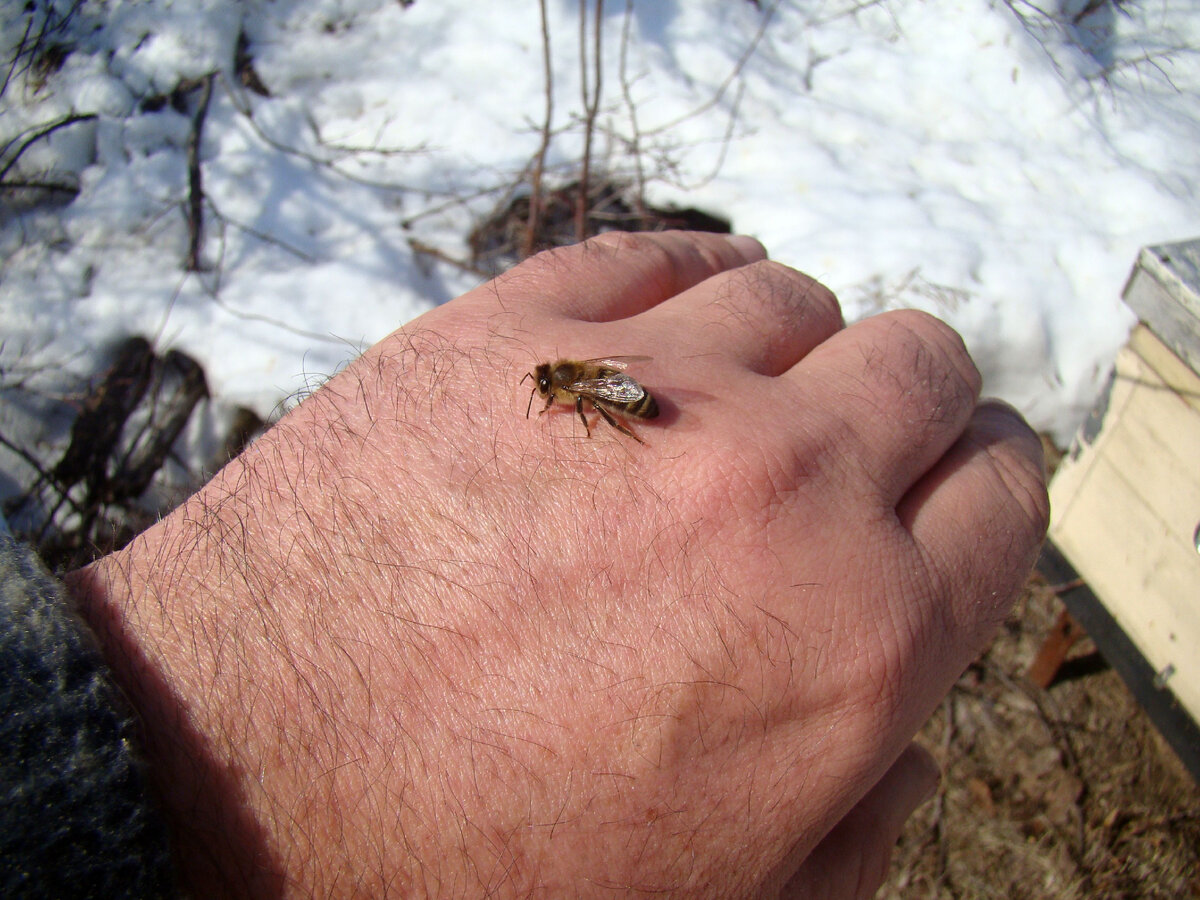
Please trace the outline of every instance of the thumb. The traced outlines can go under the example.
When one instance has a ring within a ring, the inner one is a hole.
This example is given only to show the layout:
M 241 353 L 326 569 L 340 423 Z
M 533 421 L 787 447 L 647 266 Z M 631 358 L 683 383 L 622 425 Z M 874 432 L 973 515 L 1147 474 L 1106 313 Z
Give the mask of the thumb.
M 938 767 L 929 752 L 916 744 L 911 744 L 880 780 L 825 837 L 802 863 L 780 893 L 781 898 L 854 898 L 862 900 L 873 897 L 887 875 L 891 854 L 905 822 L 916 809 L 933 796 L 940 777 Z

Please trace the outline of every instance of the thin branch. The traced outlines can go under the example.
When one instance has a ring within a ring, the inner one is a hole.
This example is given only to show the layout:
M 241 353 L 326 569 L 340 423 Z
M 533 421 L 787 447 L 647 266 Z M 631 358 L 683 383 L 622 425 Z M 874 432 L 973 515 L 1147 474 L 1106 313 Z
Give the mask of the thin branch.
M 411 236 L 407 241 L 414 253 L 421 254 L 451 265 L 465 272 L 485 278 L 489 278 L 494 274 L 468 262 L 451 255 L 433 245 Z
M 187 161 L 189 186 L 188 210 L 189 247 L 185 265 L 186 271 L 197 272 L 203 269 L 201 256 L 203 247 L 203 204 L 204 200 L 200 156 L 203 126 L 211 98 L 214 75 L 210 73 L 202 78 L 200 98 L 192 120 L 187 149 Z
M 15 74 L 18 62 L 24 54 L 30 32 L 32 29 L 34 17 L 30 14 L 23 33 L 17 47 L 14 51 L 13 56 L 2 83 L 0 83 L 0 98 L 5 93 L 14 74 Z
M 263 323 L 298 336 L 331 344 L 350 344 L 349 340 L 328 332 L 321 332 L 300 328 L 285 320 L 277 317 L 246 311 L 231 305 L 223 299 L 218 292 L 205 287 L 205 293 L 214 303 L 226 312 L 240 320 Z
M 542 36 L 545 109 L 541 132 L 541 140 L 535 160 L 531 181 L 531 192 L 529 213 L 525 232 L 519 254 L 522 259 L 532 256 L 540 227 L 540 219 L 542 204 L 542 182 L 546 157 L 551 140 L 553 108 L 553 81 L 550 38 L 546 0 L 539 0 Z
M 10 440 L 0 433 L 0 444 L 23 459 L 34 471 L 38 477 L 30 491 L 51 480 L 51 475 L 43 466 L 39 459 L 23 447 Z M 25 498 L 22 498 L 21 503 L 10 505 L 6 512 L 11 516 L 15 510 L 24 505 Z
M 578 203 L 575 213 L 576 239 L 583 242 L 588 236 L 587 221 L 590 204 L 590 180 L 591 150 L 595 125 L 602 89 L 602 60 L 601 53 L 603 0 L 595 0 L 592 59 L 594 82 L 589 92 L 587 64 L 588 56 L 586 33 L 586 0 L 580 0 L 579 8 L 580 18 L 580 55 L 582 100 L 585 113 L 585 130 Z
M 229 216 L 216 207 L 210 199 L 208 203 L 212 213 L 218 220 L 231 226 L 265 243 L 274 245 L 288 253 L 307 263 L 313 264 L 319 261 L 318 257 L 287 242 L 280 238 L 258 229 Z
M 426 144 L 420 144 L 414 147 L 395 147 L 359 146 L 324 140 L 315 128 L 317 141 L 322 146 L 338 153 L 351 156 L 372 155 L 388 158 L 403 156 L 412 156 L 430 153 L 432 148 Z
M 631 127 L 631 137 L 627 142 L 634 163 L 635 173 L 635 190 L 634 203 L 639 219 L 645 219 L 645 187 L 646 181 L 641 149 L 641 136 L 638 123 L 637 108 L 632 96 L 632 86 L 628 77 L 628 51 L 633 13 L 633 0 L 627 0 L 622 30 L 619 63 L 619 74 L 622 96 Z
M 80 186 L 54 182 L 15 180 L 0 182 L 0 189 L 11 190 L 25 189 L 30 190 L 39 190 L 76 195 L 80 192 Z
M 33 132 L 21 145 L 0 171 L 0 183 L 3 183 L 5 178 L 15 165 L 26 150 L 34 143 L 60 129 L 79 122 L 95 120 L 98 115 L 91 113 L 86 114 L 70 114 L 56 121 Z M 15 138 L 4 147 L 0 149 L 0 156 L 5 155 L 17 140 Z
M 234 107 L 245 117 L 250 128 L 269 146 L 285 154 L 299 159 L 312 165 L 321 167 L 347 180 L 364 186 L 389 190 L 422 192 L 428 195 L 435 195 L 439 193 L 428 188 L 361 177 L 345 171 L 338 167 L 335 160 L 319 156 L 315 154 L 284 143 L 268 134 L 255 118 L 250 105 L 244 101 L 244 95 L 233 89 L 228 81 L 223 78 L 227 93 Z M 323 147 L 332 146 L 325 143 L 315 122 L 310 119 L 309 123 L 312 128 L 316 141 Z
M 714 93 L 706 102 L 677 118 L 646 132 L 645 135 L 656 135 L 673 129 L 681 124 L 706 112 L 718 104 L 755 53 L 765 34 L 768 26 L 781 3 L 776 2 L 767 9 L 755 35 L 730 72 Z
M 822 26 L 847 17 L 855 17 L 858 13 L 870 8 L 882 5 L 887 0 L 863 0 L 848 8 L 839 10 L 827 16 L 808 20 L 807 27 L 814 28 Z
M 2 83 L 0 83 L 0 96 L 4 95 L 18 69 L 18 64 L 23 56 L 30 55 L 31 61 L 35 50 L 41 46 L 48 36 L 65 29 L 86 0 L 74 0 L 70 8 L 56 20 L 53 8 L 48 4 L 43 5 L 41 24 L 37 35 L 30 42 L 29 37 L 38 7 L 34 4 L 28 4 L 29 18 L 22 36 L 15 49 Z
M 718 156 L 710 172 L 697 181 L 685 183 L 681 181 L 680 186 L 687 190 L 695 190 L 705 186 L 715 180 L 723 167 L 728 154 L 729 147 L 732 143 L 734 131 L 737 121 L 745 86 L 739 85 L 730 109 L 727 125 L 719 146 Z

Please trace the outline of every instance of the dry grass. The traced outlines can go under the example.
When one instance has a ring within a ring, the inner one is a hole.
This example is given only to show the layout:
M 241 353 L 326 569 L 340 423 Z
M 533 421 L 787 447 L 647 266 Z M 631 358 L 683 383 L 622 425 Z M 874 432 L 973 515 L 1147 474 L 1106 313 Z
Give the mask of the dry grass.
M 890 875 L 879 898 L 1130 898 L 1200 898 L 1200 790 L 1114 672 L 1100 664 L 1091 672 L 1040 690 L 1023 675 L 1062 609 L 1053 590 L 1035 577 L 1023 592 L 1005 626 L 979 661 L 969 668 L 918 737 L 942 764 L 943 780 L 938 796 L 910 820 L 895 851 Z M 1084 672 L 1094 648 L 1085 639 L 1072 655 Z

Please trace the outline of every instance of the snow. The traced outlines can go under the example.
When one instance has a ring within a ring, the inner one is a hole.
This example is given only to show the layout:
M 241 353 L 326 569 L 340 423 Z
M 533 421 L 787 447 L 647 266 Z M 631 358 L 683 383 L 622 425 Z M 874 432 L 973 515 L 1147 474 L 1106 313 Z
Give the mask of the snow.
M 79 194 L 36 205 L 7 190 L 0 211 L 0 389 L 50 361 L 44 395 L 101 369 L 112 342 L 135 332 L 202 362 L 218 409 L 246 404 L 263 415 L 391 330 L 478 283 L 478 276 L 413 251 L 410 238 L 465 259 L 467 232 L 503 198 L 537 151 L 544 100 L 539 4 L 481 4 L 460 0 L 107 0 L 45 2 L 0 10 L 0 59 L 12 61 L 27 27 L 70 49 L 55 72 L 19 56 L 0 99 L 0 169 L 33 132 L 68 115 L 90 116 L 31 143 L 5 177 L 79 185 Z M 636 137 L 650 202 L 704 208 L 763 241 L 775 259 L 811 273 L 839 293 L 850 319 L 901 306 L 927 308 L 960 330 L 985 374 L 985 389 L 1017 405 L 1035 425 L 1065 442 L 1082 419 L 1133 319 L 1118 298 L 1139 246 L 1200 235 L 1200 12 L 1191 0 L 1104 3 L 1075 22 L 1084 0 L 1062 0 L 1054 17 L 1021 0 L 863 0 L 657 2 L 608 0 L 603 14 L 603 90 L 593 169 L 632 178 Z M 549 2 L 556 134 L 547 159 L 551 174 L 569 172 L 583 147 L 577 3 Z M 187 155 L 200 78 L 217 71 L 200 147 L 205 198 L 205 272 L 187 272 Z M 270 97 L 248 91 L 233 74 L 239 31 Z

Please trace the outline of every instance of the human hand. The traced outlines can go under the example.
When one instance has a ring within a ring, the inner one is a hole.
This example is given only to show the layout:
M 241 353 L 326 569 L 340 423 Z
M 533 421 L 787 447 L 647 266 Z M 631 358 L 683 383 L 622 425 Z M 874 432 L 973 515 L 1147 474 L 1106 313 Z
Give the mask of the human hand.
M 120 682 L 142 715 L 158 789 L 174 822 L 184 877 L 204 895 L 477 895 L 870 896 L 880 880 L 899 827 L 936 777 L 909 739 L 999 622 L 1033 561 L 1048 518 L 1039 442 L 1011 409 L 977 402 L 980 378 L 956 334 L 919 312 L 886 313 L 843 330 L 835 299 L 813 280 L 767 260 L 754 241 L 686 234 L 610 235 L 538 257 L 393 333 L 310 397 L 188 502 L 128 547 L 71 578 Z M 659 399 L 661 417 L 632 424 L 644 446 L 598 422 L 589 440 L 572 409 L 527 419 L 521 376 L 546 359 L 651 354 L 633 374 Z

